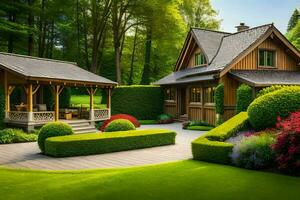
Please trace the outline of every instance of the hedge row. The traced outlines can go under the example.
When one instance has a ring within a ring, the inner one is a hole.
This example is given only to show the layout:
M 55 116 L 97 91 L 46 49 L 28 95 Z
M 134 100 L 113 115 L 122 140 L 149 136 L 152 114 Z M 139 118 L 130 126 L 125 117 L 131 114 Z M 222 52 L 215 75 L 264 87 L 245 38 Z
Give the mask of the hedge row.
M 101 134 L 97 133 L 72 135 L 70 136 L 52 137 L 47 139 L 45 145 L 45 153 L 51 156 L 58 157 L 79 156 L 84 155 L 99 154 L 113 152 L 136 149 L 158 146 L 174 144 L 175 140 L 176 133 L 169 130 L 150 129 L 146 130 L 136 130 L 130 131 L 114 132 Z
M 244 128 L 248 125 L 248 117 L 247 112 L 241 112 L 219 126 L 213 129 L 204 135 L 198 138 L 192 142 L 192 148 L 193 158 L 196 160 L 200 160 L 212 162 L 225 164 L 230 162 L 230 158 L 229 156 L 233 148 L 233 144 L 223 142 L 227 139 L 235 135 L 239 131 Z
M 270 127 L 274 127 L 277 121 L 277 117 L 286 117 L 292 112 L 300 109 L 300 86 L 292 86 L 288 87 L 284 87 L 281 89 L 270 92 L 264 95 L 259 97 L 252 102 L 248 108 L 249 120 L 252 126 L 257 129 L 261 129 Z
M 237 104 L 236 109 L 238 114 L 239 113 L 245 111 L 247 111 L 247 109 L 250 104 L 253 100 L 252 88 L 249 86 L 245 84 L 241 84 L 237 90 Z
M 157 86 L 120 86 L 115 88 L 112 92 L 112 114 L 128 114 L 133 116 L 140 120 L 147 119 L 156 119 L 158 115 L 163 113 L 164 98 L 163 89 Z

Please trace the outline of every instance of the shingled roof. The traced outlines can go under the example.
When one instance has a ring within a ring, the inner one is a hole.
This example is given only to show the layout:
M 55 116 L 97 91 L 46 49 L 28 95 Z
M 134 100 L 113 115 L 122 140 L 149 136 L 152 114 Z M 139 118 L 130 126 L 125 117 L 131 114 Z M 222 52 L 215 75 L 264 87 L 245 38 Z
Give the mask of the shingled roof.
M 196 67 L 192 69 L 194 70 L 186 69 L 180 70 L 171 74 L 155 83 L 161 85 L 168 85 L 168 80 L 172 80 L 172 84 L 175 84 L 173 80 L 177 77 L 183 78 L 187 76 L 205 76 L 209 73 L 214 73 L 222 71 L 226 67 L 235 59 L 241 55 L 245 51 L 266 34 L 269 29 L 273 27 L 273 24 L 268 24 L 266 25 L 260 26 L 249 29 L 239 32 L 233 33 L 233 34 L 215 31 L 206 30 L 194 28 L 190 31 L 194 34 L 197 43 L 200 43 L 200 46 L 209 59 L 207 67 Z
M 24 77 L 26 79 L 31 80 L 50 79 L 64 81 L 72 81 L 102 85 L 100 84 L 111 85 L 116 85 L 117 83 L 103 77 L 97 75 L 81 68 L 76 65 L 76 63 L 62 61 L 42 58 L 26 56 L 14 54 L 4 53 L 0 52 L 0 68 L 2 68 L 13 72 L 19 75 Z

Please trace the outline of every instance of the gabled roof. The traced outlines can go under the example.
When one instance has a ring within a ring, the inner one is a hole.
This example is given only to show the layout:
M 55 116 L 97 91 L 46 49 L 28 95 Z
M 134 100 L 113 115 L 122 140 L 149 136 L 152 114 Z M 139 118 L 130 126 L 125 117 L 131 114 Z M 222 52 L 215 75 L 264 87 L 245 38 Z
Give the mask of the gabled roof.
M 209 73 L 222 73 L 228 70 L 227 66 L 231 66 L 233 62 L 242 57 L 245 53 L 258 45 L 263 39 L 267 37 L 272 33 L 277 34 L 278 38 L 290 48 L 294 54 L 300 58 L 300 52 L 292 45 L 288 41 L 274 26 L 273 24 L 268 24 L 256 27 L 242 31 L 231 34 L 222 32 L 213 31 L 198 29 L 191 29 L 192 35 L 196 39 L 197 43 L 200 43 L 199 46 L 204 52 L 209 59 L 208 66 L 206 67 L 197 67 L 190 69 L 183 69 L 173 73 L 174 74 L 181 74 L 180 80 L 186 76 L 199 76 L 203 74 L 207 75 Z M 155 83 L 160 85 L 163 81 L 165 85 L 167 79 L 162 79 Z M 170 77 L 176 78 L 177 77 L 171 74 L 166 77 Z
M 247 71 L 243 70 L 236 70 L 228 72 L 232 75 L 232 76 L 240 81 L 256 87 L 263 87 L 273 85 L 300 85 L 300 72 L 292 71 L 284 71 L 264 70 L 256 70 L 258 71 L 250 70 Z
M 223 37 L 231 34 L 229 33 L 222 32 L 216 31 L 208 30 L 196 28 L 192 28 L 191 31 L 194 35 L 198 45 L 201 46 L 201 47 L 208 59 L 209 64 L 210 63 L 216 54 L 218 50 Z
M 35 57 L 26 56 L 14 54 L 4 53 L 0 52 L 0 68 L 2 68 L 17 74 L 23 77 L 28 80 L 42 80 L 44 79 L 66 81 L 73 81 L 93 84 L 97 84 L 116 85 L 117 83 L 95 74 L 85 70 L 77 66 L 76 63 L 55 60 Z

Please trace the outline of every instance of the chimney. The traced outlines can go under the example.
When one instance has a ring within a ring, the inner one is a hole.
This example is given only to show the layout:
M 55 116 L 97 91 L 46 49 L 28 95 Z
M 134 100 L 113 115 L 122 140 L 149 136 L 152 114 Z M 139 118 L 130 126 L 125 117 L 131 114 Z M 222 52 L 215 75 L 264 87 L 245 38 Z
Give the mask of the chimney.
M 237 27 L 237 32 L 243 31 L 249 29 L 249 26 L 246 26 L 245 23 L 239 23 L 241 24 L 235 27 L 236 29 Z

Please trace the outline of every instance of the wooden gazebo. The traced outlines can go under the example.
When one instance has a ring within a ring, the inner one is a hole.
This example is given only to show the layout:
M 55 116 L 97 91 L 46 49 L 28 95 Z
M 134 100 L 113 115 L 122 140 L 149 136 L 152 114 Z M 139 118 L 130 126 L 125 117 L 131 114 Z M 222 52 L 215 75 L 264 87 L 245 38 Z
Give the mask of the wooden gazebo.
M 78 67 L 75 63 L 61 61 L 13 54 L 4 53 L 0 53 L 0 86 L 4 86 L 5 100 L 5 122 L 8 124 L 23 127 L 29 131 L 33 129 L 36 126 L 40 126 L 49 122 L 60 120 L 60 111 L 59 102 L 60 94 L 65 87 L 86 87 L 90 96 L 90 104 L 89 115 L 87 121 L 91 123 L 110 118 L 111 89 L 116 86 L 117 83 L 97 75 Z M 10 96 L 17 86 L 23 87 L 26 95 L 26 104 L 20 109 L 13 108 L 10 103 Z M 42 93 L 45 86 L 51 87 L 54 97 L 54 109 L 50 110 L 46 108 L 42 109 L 43 102 L 37 98 L 37 93 Z M 107 89 L 107 108 L 103 109 L 94 109 L 94 95 L 98 89 Z M 39 104 L 40 109 L 34 107 Z

